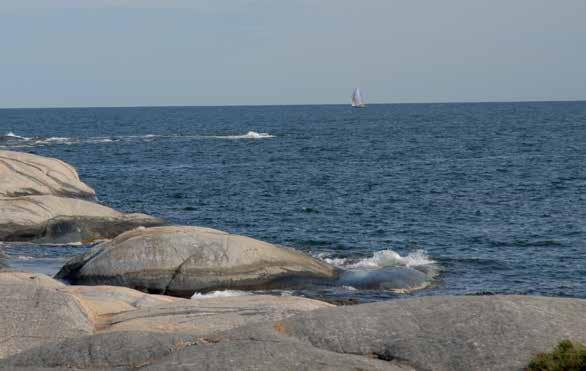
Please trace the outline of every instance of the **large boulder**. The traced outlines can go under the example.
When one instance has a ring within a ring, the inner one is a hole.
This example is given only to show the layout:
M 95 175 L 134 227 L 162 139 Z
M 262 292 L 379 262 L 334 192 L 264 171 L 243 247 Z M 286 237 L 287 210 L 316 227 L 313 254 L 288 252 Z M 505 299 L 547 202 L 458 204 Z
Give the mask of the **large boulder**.
M 0 198 L 0 241 L 31 241 L 57 243 L 86 242 L 98 239 L 107 239 L 112 238 L 125 231 L 141 226 L 153 226 L 165 224 L 162 220 L 143 214 L 125 214 L 99 204 L 78 199 L 46 195 L 44 196 L 30 196 L 11 198 Z
M 0 151 L 0 186 L 0 197 L 15 197 L 29 195 L 52 195 L 88 199 L 95 198 L 95 191 L 80 180 L 76 170 L 70 165 L 58 159 L 44 157 L 32 154 L 9 151 Z
M 196 227 L 157 227 L 137 229 L 127 232 L 110 241 L 97 245 L 87 252 L 70 260 L 55 277 L 77 284 L 96 285 L 103 284 L 129 287 L 152 293 L 190 297 L 196 292 L 204 292 L 222 289 L 265 289 L 290 287 L 304 281 L 319 280 L 330 280 L 336 278 L 338 273 L 336 268 L 302 253 L 243 236 L 234 235 L 213 229 Z

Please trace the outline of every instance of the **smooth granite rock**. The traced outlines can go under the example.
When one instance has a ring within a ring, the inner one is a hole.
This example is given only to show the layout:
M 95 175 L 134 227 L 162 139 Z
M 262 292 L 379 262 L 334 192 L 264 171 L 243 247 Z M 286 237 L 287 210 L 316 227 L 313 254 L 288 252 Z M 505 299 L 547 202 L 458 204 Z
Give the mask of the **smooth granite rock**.
M 374 370 L 409 371 L 414 369 L 369 357 L 341 354 L 323 350 L 279 334 L 269 334 L 264 338 L 222 340 L 217 338 L 200 337 L 187 334 L 152 333 L 132 331 L 105 333 L 62 341 L 61 343 L 43 346 L 18 354 L 0 362 L 0 367 L 71 367 L 75 369 L 113 368 L 128 369 L 165 370 L 313 370 Z
M 428 370 L 518 370 L 527 366 L 530 359 L 538 352 L 550 351 L 556 344 L 565 339 L 586 342 L 586 300 L 522 296 L 469 296 L 465 297 L 429 297 L 390 301 L 308 312 L 279 322 L 274 325 L 275 330 L 321 349 L 341 353 L 373 355 L 383 359 L 398 360 L 417 369 Z
M 104 206 L 84 200 L 54 196 L 27 196 L 12 198 L 0 198 L 0 241 L 30 241 L 56 243 L 89 242 L 94 240 L 112 238 L 125 231 L 141 226 L 155 226 L 165 224 L 161 219 L 142 214 L 125 214 Z
M 61 293 L 46 280 L 33 278 L 19 277 L 13 277 L 8 279 L 10 272 L 0 272 L 0 358 L 49 342 L 56 342 L 69 337 L 77 337 L 93 333 L 94 326 L 89 314 L 75 297 Z
M 563 339 L 586 342 L 585 300 L 574 299 L 516 296 L 469 296 L 465 297 L 434 297 L 414 298 L 351 306 L 312 310 L 279 320 L 269 316 L 222 332 L 212 331 L 199 332 L 197 328 L 187 325 L 180 331 L 137 331 L 144 323 L 132 330 L 104 331 L 95 335 L 71 338 L 29 349 L 0 361 L 0 368 L 25 367 L 67 367 L 79 369 L 111 368 L 157 370 L 314 370 L 355 370 L 359 369 L 392 370 L 521 370 L 536 353 L 550 350 Z M 229 301 L 207 307 L 204 298 L 198 310 L 203 321 L 211 321 L 205 311 L 220 313 L 220 318 L 238 307 L 243 315 L 250 307 L 235 305 Z M 171 310 L 156 305 L 136 316 L 120 313 L 117 317 L 128 323 L 138 319 L 147 321 L 150 316 L 157 317 L 162 313 L 181 316 L 180 309 L 173 314 Z M 258 305 L 252 307 L 253 317 L 263 306 Z M 197 322 L 197 315 L 187 320 Z M 237 297 L 220 299 L 243 300 Z
M 95 191 L 80 180 L 76 170 L 70 165 L 60 160 L 26 153 L 0 150 L 0 192 L 0 197 L 14 197 L 30 195 L 51 195 L 87 199 L 94 199 Z
M 34 285 L 40 287 L 57 289 L 66 288 L 66 285 L 61 282 L 54 279 L 46 275 L 41 273 L 31 272 L 25 272 L 17 270 L 11 269 L 7 269 L 0 271 L 0 285 L 14 284 L 15 285 Z
M 172 334 L 141 332 L 118 332 L 116 333 L 105 333 L 68 339 L 57 343 L 44 345 L 16 355 L 0 361 L 0 369 L 18 367 L 32 367 L 57 368 L 64 367 L 76 369 L 112 369 L 116 368 L 129 369 L 136 369 L 149 364 L 165 356 L 189 346 L 198 344 L 197 337 L 187 334 Z
M 283 248 L 264 242 L 243 236 L 233 235 L 213 229 L 196 227 L 157 227 L 129 231 L 110 241 L 99 244 L 86 253 L 70 260 L 55 277 L 77 284 L 95 285 L 99 284 L 123 286 L 153 293 L 190 297 L 195 293 L 223 289 L 254 289 L 285 288 L 314 280 L 331 280 L 337 277 L 338 272 L 335 267 L 297 251 Z
M 77 298 L 87 311 L 91 313 L 98 331 L 110 327 L 114 315 L 125 312 L 131 312 L 137 310 L 165 304 L 170 304 L 177 305 L 183 303 L 191 303 L 187 299 L 158 295 L 152 295 L 124 287 L 112 286 L 64 286 L 60 288 L 61 292 L 67 293 Z
M 129 288 L 108 286 L 68 286 L 43 274 L 8 270 L 1 270 L 0 278 L 0 368 L 28 367 L 35 368 L 45 367 L 110 368 L 109 362 L 122 362 L 123 367 L 132 367 L 176 351 L 196 339 L 204 339 L 201 343 L 208 344 L 204 337 L 245 325 L 271 323 L 306 311 L 333 307 L 329 304 L 305 298 L 287 296 L 283 297 L 250 295 L 231 297 L 203 298 L 191 300 L 173 297 L 146 294 Z M 39 347 L 29 352 L 25 350 Z
M 132 331 L 186 332 L 202 336 L 239 327 L 251 323 L 268 323 L 308 311 L 324 308 L 330 308 L 334 306 L 320 301 L 298 297 L 288 296 L 244 295 L 242 296 L 210 298 L 205 298 L 155 305 L 132 311 L 119 313 L 111 317 L 109 327 L 104 326 L 104 331 Z

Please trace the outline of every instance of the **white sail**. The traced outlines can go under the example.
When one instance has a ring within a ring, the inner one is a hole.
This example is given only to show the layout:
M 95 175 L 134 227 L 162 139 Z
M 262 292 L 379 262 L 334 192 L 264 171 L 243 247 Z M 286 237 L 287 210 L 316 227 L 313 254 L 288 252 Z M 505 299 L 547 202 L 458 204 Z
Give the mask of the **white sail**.
M 352 106 L 355 107 L 364 107 L 365 105 L 359 89 L 360 88 L 356 88 L 353 93 L 352 96 Z

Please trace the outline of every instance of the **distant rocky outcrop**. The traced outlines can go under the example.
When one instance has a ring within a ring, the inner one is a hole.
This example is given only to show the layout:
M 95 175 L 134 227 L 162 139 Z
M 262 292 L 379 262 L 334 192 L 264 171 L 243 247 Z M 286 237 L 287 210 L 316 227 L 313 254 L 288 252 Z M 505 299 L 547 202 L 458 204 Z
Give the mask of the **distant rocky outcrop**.
M 126 288 L 101 286 L 89 287 L 67 287 L 43 275 L 0 271 L 0 294 L 4 300 L 0 301 L 0 338 L 6 339 L 0 345 L 0 369 L 72 369 L 76 370 L 115 369 L 176 370 L 192 369 L 213 370 L 311 370 L 315 369 L 338 370 L 517 370 L 525 368 L 535 354 L 550 350 L 561 340 L 586 341 L 585 300 L 578 299 L 514 296 L 423 297 L 341 307 L 297 297 L 246 296 L 190 300 L 145 294 Z
M 190 297 L 196 292 L 204 292 L 221 289 L 233 289 L 246 290 L 290 287 L 301 282 L 305 284 L 314 280 L 331 280 L 337 277 L 338 272 L 335 267 L 297 251 L 279 247 L 265 242 L 212 229 L 197 227 L 157 227 L 137 229 L 127 232 L 110 241 L 97 245 L 87 252 L 70 260 L 55 277 L 77 284 L 85 284 L 96 285 L 103 284 L 124 286 L 149 292 L 186 297 Z
M 26 153 L 7 151 L 0 151 L 0 241 L 33 241 L 43 243 L 62 243 L 87 242 L 99 239 L 110 239 L 125 231 L 141 226 L 157 226 L 165 224 L 160 219 L 142 214 L 125 214 L 90 201 L 95 198 L 94 190 L 81 181 L 77 173 L 73 167 L 59 160 Z

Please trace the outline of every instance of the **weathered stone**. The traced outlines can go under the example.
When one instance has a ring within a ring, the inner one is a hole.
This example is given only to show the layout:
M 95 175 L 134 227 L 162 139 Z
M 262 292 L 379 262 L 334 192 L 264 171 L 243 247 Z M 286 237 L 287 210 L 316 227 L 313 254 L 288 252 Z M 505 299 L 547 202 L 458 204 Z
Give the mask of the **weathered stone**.
M 248 295 L 235 297 L 223 297 L 192 300 L 156 295 L 151 295 L 127 288 L 107 286 L 67 286 L 43 274 L 4 270 L 0 274 L 0 358 L 8 357 L 6 362 L 0 361 L 0 368 L 31 367 L 65 367 L 97 369 L 122 366 L 133 368 L 172 353 L 188 345 L 195 344 L 194 339 L 246 325 L 257 323 L 271 323 L 310 310 L 333 307 L 329 304 L 305 298 Z M 113 335 L 83 337 L 97 333 L 112 333 Z M 208 344 L 204 339 L 200 344 Z
M 151 306 L 137 311 L 114 315 L 110 330 L 91 336 L 65 339 L 58 343 L 41 345 L 0 361 L 0 367 L 69 367 L 80 369 L 142 367 L 147 370 L 179 370 L 184 369 L 221 370 L 305 370 L 316 369 L 337 370 L 366 369 L 396 370 L 519 370 L 526 366 L 535 353 L 551 350 L 562 338 L 586 342 L 586 324 L 582 316 L 586 308 L 586 300 L 521 296 L 437 297 L 416 298 L 308 311 L 280 320 L 275 316 L 262 313 L 262 304 L 243 304 L 245 299 L 264 301 L 263 297 L 244 296 L 232 298 L 204 299 L 192 307 L 184 300 L 176 312 L 169 304 Z M 203 331 L 190 323 L 214 321 L 222 319 L 232 322 L 231 316 L 248 316 L 257 317 L 242 327 L 237 319 L 228 331 L 218 332 L 223 326 Z M 150 315 L 156 319 L 151 323 L 162 324 L 166 318 L 181 318 L 179 322 L 167 328 L 152 327 L 157 332 L 135 331 L 147 327 Z M 133 326 L 115 329 L 116 320 Z M 266 307 L 269 312 L 274 310 L 270 301 Z M 182 319 L 189 324 L 180 326 Z
M 49 344 L 18 354 L 0 362 L 0 368 L 27 367 L 65 367 L 77 369 L 111 369 L 115 368 L 134 369 L 150 364 L 158 359 L 184 348 L 198 344 L 196 337 L 188 334 L 169 334 L 142 332 L 118 332 L 100 334 L 69 339 L 53 344 Z
M 110 241 L 99 244 L 86 253 L 69 261 L 56 276 L 76 284 L 100 284 L 124 286 L 155 293 L 187 297 L 191 297 L 195 291 L 202 292 L 221 289 L 260 289 L 289 287 L 303 281 L 334 279 L 338 273 L 336 268 L 302 253 L 246 237 L 233 235 L 213 229 L 196 227 L 159 227 L 129 231 Z
M 210 338 L 178 333 L 178 334 L 124 331 L 100 334 L 62 341 L 61 343 L 43 346 L 18 354 L 0 362 L 0 367 L 71 367 L 78 369 L 113 368 L 133 369 L 141 367 L 150 370 L 313 370 L 370 370 L 413 371 L 410 367 L 367 357 L 335 353 L 316 348 L 310 345 L 277 333 L 267 333 L 266 337 L 242 338 L 229 337 L 224 340 L 218 336 Z
M 551 350 L 563 338 L 586 342 L 586 322 L 583 317 L 586 310 L 586 300 L 521 296 L 468 296 L 464 297 L 430 297 L 390 301 L 308 312 L 279 322 L 273 326 L 277 331 L 322 349 L 335 352 L 378 356 L 379 358 L 400 360 L 418 369 L 449 370 L 518 370 L 524 368 L 535 353 Z
M 89 314 L 73 296 L 59 292 L 48 279 L 40 279 L 31 274 L 29 279 L 20 274 L 13 275 L 9 272 L 0 272 L 0 358 L 46 343 L 59 341 L 66 338 L 91 334 L 94 330 L 94 326 Z
M 25 284 L 38 286 L 40 287 L 57 289 L 66 287 L 63 283 L 56 280 L 46 275 L 41 273 L 31 272 L 24 272 L 16 270 L 9 269 L 0 271 L 0 285 L 12 284 L 17 285 L 25 285 Z
M 300 313 L 317 309 L 334 307 L 331 305 L 320 301 L 297 297 L 289 296 L 245 295 L 243 296 L 197 299 L 151 306 L 136 310 L 117 314 L 110 317 L 110 326 L 104 326 L 104 331 L 127 331 L 132 330 L 170 332 L 186 332 L 202 336 L 239 327 L 251 323 L 265 323 L 283 319 Z
M 176 305 L 182 303 L 191 303 L 187 299 L 158 295 L 151 295 L 135 290 L 129 288 L 114 286 L 62 286 L 59 291 L 75 296 L 86 309 L 91 312 L 96 321 L 97 330 L 108 326 L 111 322 L 111 316 L 123 312 L 129 312 L 137 310 L 135 309 L 147 308 L 163 304 L 171 304 Z
M 370 357 L 337 353 L 317 348 L 310 345 L 281 336 L 272 338 L 250 339 L 243 338 L 224 341 L 220 340 L 214 344 L 187 347 L 171 354 L 146 366 L 143 370 L 211 370 L 252 370 L 256 371 L 265 370 L 328 370 L 332 371 L 345 370 L 377 370 L 400 371 L 415 371 L 411 367 L 394 362 L 389 362 Z
M 15 197 L 29 195 L 53 195 L 89 199 L 96 197 L 94 190 L 81 181 L 75 169 L 61 160 L 39 156 L 32 154 L 9 151 L 0 151 L 0 186 L 0 197 Z
M 84 200 L 51 196 L 27 196 L 14 198 L 0 198 L 0 240 L 7 241 L 30 241 L 58 243 L 67 243 L 112 238 L 125 231 L 141 226 L 148 226 L 163 225 L 163 221 L 157 218 L 142 214 L 125 214 L 104 206 Z

